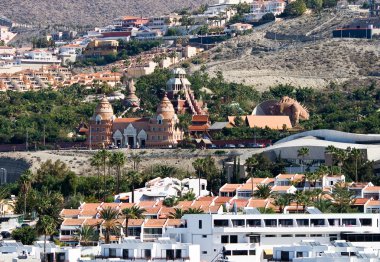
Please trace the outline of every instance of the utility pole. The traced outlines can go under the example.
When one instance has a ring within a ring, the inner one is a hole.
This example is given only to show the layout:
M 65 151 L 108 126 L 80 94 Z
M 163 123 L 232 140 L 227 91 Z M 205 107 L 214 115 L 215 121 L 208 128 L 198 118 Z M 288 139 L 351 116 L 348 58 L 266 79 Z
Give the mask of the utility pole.
M 89 145 L 89 149 L 92 150 L 92 129 L 91 125 L 89 126 L 90 130 L 90 138 Z

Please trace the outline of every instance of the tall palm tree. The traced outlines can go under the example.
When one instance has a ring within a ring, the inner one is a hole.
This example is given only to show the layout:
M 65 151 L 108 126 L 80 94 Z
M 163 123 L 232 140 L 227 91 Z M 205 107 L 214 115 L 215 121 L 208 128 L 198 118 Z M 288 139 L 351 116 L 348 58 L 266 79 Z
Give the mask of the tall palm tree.
M 27 198 L 27 196 L 31 188 L 33 180 L 33 176 L 32 172 L 28 169 L 22 174 L 19 180 L 19 186 L 24 198 L 24 216 L 26 216 Z
M 98 200 L 100 200 L 101 197 L 100 196 L 101 181 L 100 176 L 100 168 L 102 165 L 102 160 L 100 156 L 100 154 L 96 153 L 98 154 L 93 155 L 91 159 L 90 160 L 90 165 L 94 167 L 96 167 L 97 171 L 98 182 L 97 189 Z
M 88 246 L 90 242 L 93 242 L 98 241 L 99 237 L 98 232 L 97 234 L 96 229 L 94 226 L 86 225 L 85 225 L 81 227 L 81 228 L 78 232 L 78 241 L 81 245 L 86 246 Z
M 303 201 L 303 199 L 305 195 L 304 196 L 304 191 L 297 190 L 294 195 L 294 200 L 296 203 L 296 213 L 298 213 L 298 209 L 299 205 L 301 205 Z
M 257 190 L 253 193 L 253 196 L 256 198 L 265 199 L 269 197 L 271 193 L 271 187 L 269 185 L 265 184 L 260 184 L 257 186 Z
M 104 220 L 102 227 L 103 227 L 105 231 L 104 235 L 105 243 L 108 244 L 110 243 L 110 237 L 112 232 L 118 232 L 119 227 L 120 229 L 120 224 L 117 220 L 119 214 L 118 210 L 115 209 L 110 207 L 107 207 L 100 211 L 100 218 Z
M 40 216 L 38 221 L 36 225 L 37 231 L 39 234 L 44 235 L 44 240 L 43 257 L 42 261 L 46 261 L 46 248 L 47 236 L 49 236 L 55 233 L 57 225 L 53 218 L 48 215 L 42 215 L 44 216 Z
M 355 194 L 354 192 L 350 191 L 345 183 L 336 183 L 333 189 L 332 196 L 334 200 L 335 211 L 339 213 L 348 213 L 352 211 L 351 206 L 351 204 L 354 198 Z
M 319 199 L 315 202 L 314 203 L 314 207 L 318 209 L 323 213 L 331 213 L 332 211 L 332 202 L 328 200 L 320 199 Z
M 246 160 L 246 167 L 249 175 L 251 179 L 251 193 L 253 197 L 254 195 L 254 181 L 253 183 L 254 172 L 255 168 L 259 165 L 259 163 L 256 157 L 252 156 Z
M 127 232 L 128 224 L 129 219 L 141 219 L 145 217 L 144 214 L 144 213 L 146 210 L 137 206 L 134 206 L 130 208 L 126 208 L 122 210 L 122 214 L 123 214 L 126 220 L 126 230 L 125 235 L 128 236 L 128 230 Z
M 174 208 L 174 212 L 170 212 L 169 214 L 169 218 L 174 219 L 181 219 L 186 213 L 183 209 L 179 208 Z
M 325 150 L 325 154 L 330 155 L 331 157 L 332 164 L 331 165 L 331 170 L 334 164 L 335 155 L 337 150 L 337 148 L 332 145 L 329 145 Z
M 362 151 L 359 149 L 354 148 L 350 150 L 350 155 L 354 158 L 355 162 L 355 178 L 356 182 L 359 182 L 358 173 L 358 162 L 362 157 Z
M 116 194 L 119 194 L 120 192 L 120 183 L 121 171 L 126 162 L 127 159 L 124 153 L 122 152 L 114 152 L 110 157 L 110 164 L 114 166 L 115 166 L 116 172 Z
M 302 148 L 298 149 L 297 153 L 297 157 L 300 157 L 301 158 L 302 172 L 304 172 L 304 158 L 309 155 L 309 148 L 305 147 L 300 147 Z
M 103 201 L 105 201 L 106 197 L 106 174 L 107 160 L 108 160 L 110 156 L 110 152 L 104 149 L 102 149 L 96 153 L 100 159 L 102 164 L 103 170 L 103 177 L 104 181 L 103 188 Z
M 133 163 L 133 169 L 134 171 L 138 171 L 139 167 L 139 164 L 142 160 L 140 155 L 138 154 L 136 154 L 132 153 L 131 156 L 130 156 Z
M 125 177 L 131 187 L 132 197 L 132 201 L 130 202 L 134 203 L 135 201 L 134 197 L 134 193 L 136 186 L 140 184 L 141 179 L 141 175 L 136 171 L 132 170 L 134 171 L 130 171 L 125 174 Z
M 342 174 L 342 166 L 343 166 L 345 161 L 347 160 L 348 156 L 347 152 L 345 150 L 341 149 L 337 149 L 335 153 L 336 161 L 337 159 L 338 163 L 340 175 Z

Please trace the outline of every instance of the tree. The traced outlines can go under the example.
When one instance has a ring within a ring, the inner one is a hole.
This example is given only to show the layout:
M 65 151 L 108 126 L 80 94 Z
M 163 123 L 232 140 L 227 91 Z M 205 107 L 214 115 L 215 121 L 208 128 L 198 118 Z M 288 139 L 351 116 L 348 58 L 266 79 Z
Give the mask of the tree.
M 289 205 L 292 199 L 293 199 L 293 195 L 287 193 L 285 194 L 275 194 L 273 197 L 275 198 L 274 203 L 274 205 L 279 207 L 279 212 L 282 213 L 283 213 L 284 208 Z
M 301 159 L 302 172 L 304 172 L 304 158 L 309 155 L 309 148 L 304 147 L 300 147 L 302 148 L 298 149 L 297 153 L 297 157 L 300 157 Z
M 259 184 L 258 186 L 257 184 L 257 189 L 258 190 L 254 191 L 253 196 L 256 198 L 262 199 L 266 199 L 270 196 L 271 192 L 271 187 L 269 185 L 265 184 Z
M 121 173 L 122 169 L 126 162 L 126 157 L 124 153 L 122 152 L 114 152 L 110 157 L 110 164 L 114 166 L 115 166 L 116 172 L 116 194 L 119 194 L 120 192 L 120 183 Z
M 172 207 L 178 204 L 178 198 L 174 196 L 170 196 L 172 197 L 168 197 L 163 200 L 163 205 L 167 207 Z
M 100 202 L 100 191 L 101 185 L 100 172 L 100 168 L 102 165 L 102 160 L 100 154 L 97 153 L 91 157 L 90 161 L 90 165 L 97 168 L 98 184 L 98 199 Z
M 291 16 L 293 17 L 300 16 L 305 13 L 305 12 L 307 8 L 305 3 L 304 0 L 297 0 L 295 1 L 290 3 L 285 7 L 284 14 L 287 16 Z
M 128 228 L 128 223 L 129 219 L 140 219 L 144 218 L 144 213 L 146 210 L 137 206 L 133 206 L 130 208 L 126 208 L 122 210 L 122 214 L 125 216 L 126 222 L 126 228 Z M 127 229 L 126 231 L 126 237 L 128 234 Z
M 321 0 L 308 0 L 307 3 L 307 7 L 319 13 L 322 10 L 323 6 L 323 2 L 325 1 Z
M 139 184 L 141 180 L 141 174 L 136 171 L 128 171 L 125 175 L 126 180 L 128 181 L 131 188 L 132 196 L 132 203 L 136 202 L 135 201 L 134 196 L 134 192 L 137 185 L 139 185 Z
M 42 261 L 46 261 L 46 246 L 47 238 L 48 234 L 49 236 L 55 233 L 57 225 L 56 222 L 53 217 L 52 217 L 48 215 L 44 215 L 40 216 L 36 225 L 37 232 L 41 235 L 45 236 L 44 237 L 43 257 Z
M 16 228 L 13 232 L 12 230 L 12 239 L 16 240 L 17 241 L 21 241 L 22 244 L 27 245 L 32 245 L 33 243 L 37 238 L 37 232 L 35 228 L 29 226 L 27 227 Z
M 275 212 L 275 210 L 273 208 L 259 207 L 257 208 L 260 213 L 263 214 L 274 214 Z
M 170 212 L 169 214 L 169 218 L 172 219 L 181 219 L 186 213 L 183 209 L 179 208 L 174 208 L 174 212 Z
M 28 169 L 22 174 L 19 180 L 19 185 L 20 191 L 22 194 L 24 198 L 24 208 L 23 213 L 26 217 L 27 197 L 33 181 L 33 176 L 32 172 Z
M 202 214 L 205 212 L 199 207 L 197 208 L 190 208 L 187 210 L 186 210 L 185 214 Z
M 92 242 L 96 242 L 99 240 L 99 236 L 97 232 L 95 227 L 90 225 L 83 225 L 78 232 L 78 242 L 83 246 L 87 246 Z
M 106 174 L 107 160 L 108 160 L 110 156 L 110 152 L 104 149 L 102 149 L 95 154 L 99 156 L 96 157 L 99 158 L 102 164 L 103 170 L 103 176 L 104 182 L 103 187 L 104 185 L 103 192 L 103 201 L 105 201 L 106 197 L 106 186 L 107 188 L 106 181 Z
M 173 52 L 169 53 L 168 57 L 171 58 L 171 61 L 173 65 L 175 62 L 175 58 L 177 58 L 177 56 L 178 56 L 176 51 L 171 51 Z
M 331 201 L 322 199 L 318 199 L 318 200 L 314 202 L 314 207 L 318 209 L 323 213 L 331 213 L 333 210 L 333 205 Z
M 110 237 L 112 233 L 117 233 L 119 228 L 120 228 L 120 224 L 117 220 L 119 214 L 118 210 L 114 209 L 110 207 L 107 207 L 100 211 L 100 218 L 104 220 L 105 221 L 101 224 L 105 231 L 104 234 L 104 238 L 105 244 L 109 244 L 110 242 Z
M 350 156 L 352 156 L 354 158 L 355 162 L 355 182 L 359 182 L 358 173 L 358 161 L 362 159 L 362 151 L 359 149 L 354 148 L 349 151 Z
M 352 202 L 355 195 L 355 193 L 349 190 L 346 184 L 342 183 L 337 183 L 339 184 L 335 184 L 335 185 L 332 192 L 332 196 L 334 200 L 334 210 L 338 213 L 349 213 L 354 211 L 351 207 Z
M 132 153 L 131 156 L 130 156 L 133 163 L 133 170 L 138 172 L 139 168 L 139 165 L 142 160 L 140 155 L 138 154 Z

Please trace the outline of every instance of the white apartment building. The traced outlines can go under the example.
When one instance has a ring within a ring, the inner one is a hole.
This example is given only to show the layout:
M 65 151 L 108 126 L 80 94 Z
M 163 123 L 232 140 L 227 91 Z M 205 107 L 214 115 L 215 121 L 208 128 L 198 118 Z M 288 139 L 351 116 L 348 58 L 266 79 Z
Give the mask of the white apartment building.
M 199 247 L 200 246 L 186 243 L 178 243 L 167 238 L 161 238 L 153 242 L 143 242 L 137 239 L 125 238 L 121 243 L 105 244 L 101 245 L 101 254 L 98 258 L 87 260 L 80 260 L 78 261 L 94 262 L 109 261 L 117 259 L 117 261 L 123 262 L 132 261 L 143 261 L 152 262 L 150 261 L 161 262 L 169 261 L 178 262 L 200 262 L 200 256 Z
M 147 182 L 143 188 L 136 189 L 134 192 L 134 202 L 138 203 L 142 201 L 153 201 L 162 200 L 168 197 L 174 196 L 178 196 L 180 191 L 183 195 L 189 192 L 193 192 L 196 197 L 201 196 L 207 196 L 211 193 L 207 189 L 207 180 L 205 179 L 187 178 L 181 181 L 181 180 L 174 178 L 161 178 L 159 177 L 154 179 Z M 132 191 L 127 193 L 122 193 L 114 197 L 116 201 L 120 201 L 124 199 L 132 200 Z
M 366 262 L 380 262 L 379 252 L 380 246 L 376 249 L 352 246 L 352 243 L 341 240 L 334 241 L 330 244 L 322 244 L 313 240 L 310 241 L 301 241 L 300 243 L 296 243 L 292 245 L 275 247 L 273 251 L 273 260 L 278 261 L 307 262 L 332 262 L 347 261 Z
M 306 240 L 313 240 L 322 244 L 326 244 L 336 240 L 346 240 L 351 241 L 353 245 L 371 248 L 380 247 L 380 235 L 379 224 L 380 216 L 376 214 L 364 214 L 358 213 L 344 214 L 231 214 L 213 214 L 185 215 L 186 227 L 178 228 L 167 228 L 164 235 L 180 242 L 196 244 L 200 246 L 201 261 L 213 261 L 218 258 L 225 258 L 229 261 L 260 261 L 273 255 L 273 247 L 287 245 Z
M 8 27 L 4 26 L 0 26 L 0 41 L 2 41 L 6 44 L 12 40 L 16 35 L 15 33 L 10 32 Z

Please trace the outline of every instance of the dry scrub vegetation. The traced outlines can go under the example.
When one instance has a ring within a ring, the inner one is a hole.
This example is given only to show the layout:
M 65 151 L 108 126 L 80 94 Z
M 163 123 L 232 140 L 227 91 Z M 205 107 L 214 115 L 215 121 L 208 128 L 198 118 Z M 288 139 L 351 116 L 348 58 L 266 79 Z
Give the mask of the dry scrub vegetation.
M 335 15 L 327 13 L 320 16 L 307 15 L 296 19 L 280 22 L 257 30 L 252 34 L 233 39 L 221 44 L 211 51 L 210 59 L 207 65 L 208 70 L 212 75 L 221 70 L 228 81 L 242 82 L 255 86 L 259 89 L 264 90 L 269 87 L 278 84 L 292 84 L 296 86 L 308 86 L 318 88 L 324 87 L 331 82 L 342 83 L 354 78 L 358 79 L 378 76 L 380 72 L 380 64 L 379 57 L 380 49 L 379 40 L 346 39 L 331 39 L 332 30 L 340 25 L 346 24 L 355 17 L 349 14 Z M 287 40 L 269 39 L 265 37 L 268 32 L 282 34 L 288 36 L 311 37 L 312 41 L 302 42 L 297 39 Z M 322 36 L 322 38 L 314 37 L 313 35 Z
M 0 14 L 16 22 L 37 25 L 63 25 L 72 26 L 76 25 L 87 26 L 98 26 L 105 25 L 118 16 L 127 15 L 141 15 L 145 16 L 163 14 L 175 10 L 180 10 L 187 7 L 193 8 L 209 1 L 201 0 L 174 0 L 170 1 L 160 0 L 93 0 L 9 0 L 0 0 Z

